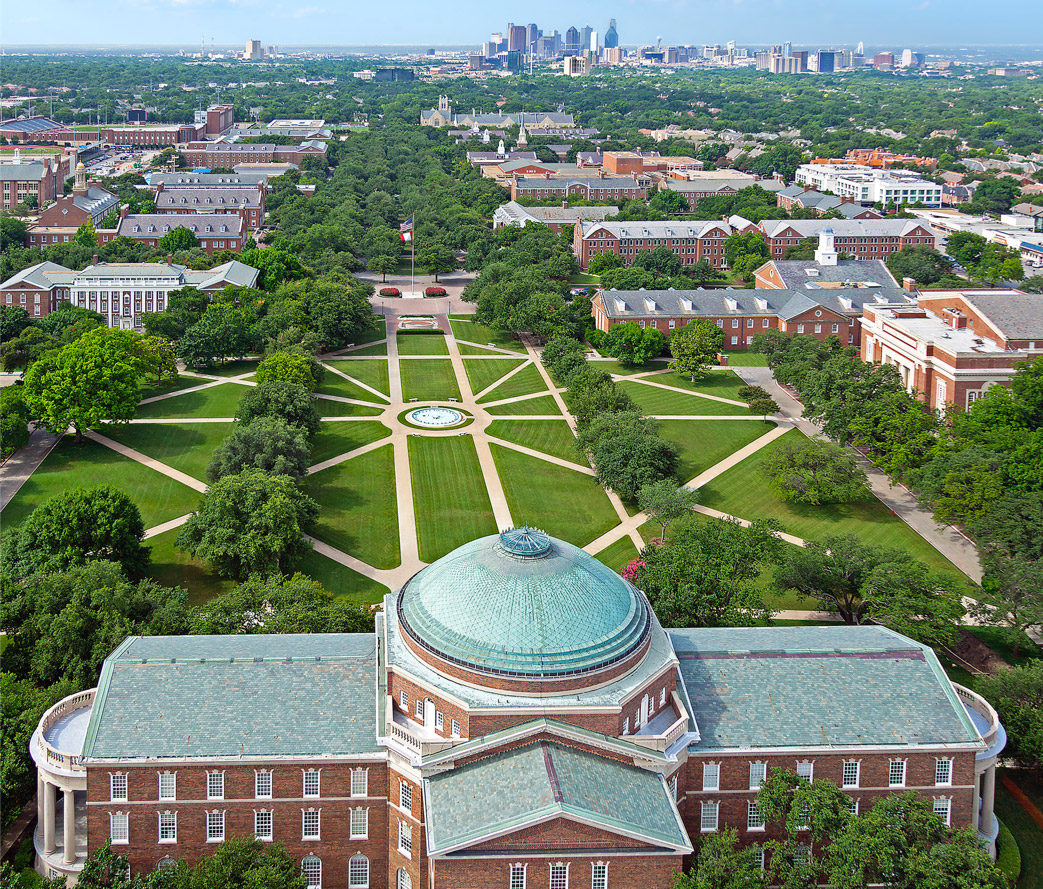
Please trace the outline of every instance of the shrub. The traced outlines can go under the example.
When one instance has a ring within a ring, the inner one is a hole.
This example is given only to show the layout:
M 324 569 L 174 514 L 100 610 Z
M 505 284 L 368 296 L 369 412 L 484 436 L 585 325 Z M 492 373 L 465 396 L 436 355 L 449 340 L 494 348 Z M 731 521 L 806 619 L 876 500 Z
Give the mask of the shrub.
M 398 287 L 386 287 L 379 290 L 379 295 L 382 297 L 387 297 L 391 298 L 398 297 L 402 294 Z
M 424 293 L 425 297 L 442 297 L 447 295 L 445 288 L 437 286 L 430 286 L 425 289 Z
M 1021 853 L 1015 838 L 1009 829 L 1003 822 L 999 822 L 999 831 L 997 839 L 997 852 L 996 865 L 999 870 L 1003 872 L 1012 886 L 1017 884 L 1022 868 Z

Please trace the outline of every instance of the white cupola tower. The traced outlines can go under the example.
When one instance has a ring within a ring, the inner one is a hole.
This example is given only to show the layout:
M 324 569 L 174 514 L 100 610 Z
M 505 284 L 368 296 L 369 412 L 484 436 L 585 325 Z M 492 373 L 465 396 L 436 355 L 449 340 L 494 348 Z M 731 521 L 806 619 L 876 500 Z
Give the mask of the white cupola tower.
M 838 254 L 835 249 L 835 236 L 831 226 L 828 226 L 820 232 L 819 239 L 819 244 L 815 252 L 815 260 L 819 265 L 828 266 L 836 266 L 838 262 Z

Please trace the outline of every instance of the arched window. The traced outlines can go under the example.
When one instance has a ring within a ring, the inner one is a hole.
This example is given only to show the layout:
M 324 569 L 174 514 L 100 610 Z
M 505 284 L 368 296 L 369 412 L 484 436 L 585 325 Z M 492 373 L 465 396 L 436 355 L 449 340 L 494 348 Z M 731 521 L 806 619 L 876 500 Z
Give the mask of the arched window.
M 156 867 L 157 871 L 163 871 L 175 868 L 177 864 L 176 860 L 168 856 L 162 859 L 158 862 Z
M 306 879 L 306 886 L 310 889 L 320 889 L 322 882 L 322 862 L 316 855 L 308 855 L 302 860 L 301 867 L 302 872 Z
M 349 870 L 348 883 L 349 889 L 368 889 L 370 864 L 368 858 L 364 855 L 359 853 L 349 858 Z
M 412 884 L 411 877 L 407 871 L 403 868 L 399 868 L 397 872 L 397 889 L 412 889 Z

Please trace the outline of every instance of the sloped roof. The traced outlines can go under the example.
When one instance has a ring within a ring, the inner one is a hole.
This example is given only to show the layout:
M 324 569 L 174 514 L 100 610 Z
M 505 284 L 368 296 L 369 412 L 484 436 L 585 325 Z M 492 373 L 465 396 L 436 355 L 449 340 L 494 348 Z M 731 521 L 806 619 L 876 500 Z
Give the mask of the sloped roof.
M 768 237 L 776 237 L 787 228 L 793 229 L 800 238 L 813 237 L 829 225 L 837 237 L 859 237 L 904 236 L 917 227 L 925 229 L 932 234 L 936 234 L 923 219 L 874 219 L 864 220 L 830 219 L 813 220 L 791 219 L 789 220 L 763 220 L 760 224 L 762 229 Z
M 230 285 L 235 286 L 252 287 L 256 284 L 259 274 L 259 270 L 239 261 L 233 260 L 205 271 L 186 270 L 184 276 L 186 283 L 203 290 L 210 290 Z
M 634 179 L 626 177 L 608 177 L 594 176 L 586 177 L 578 176 L 571 178 L 560 178 L 524 177 L 516 180 L 516 185 L 520 189 L 555 188 L 563 187 L 567 188 L 573 185 L 582 185 L 590 187 L 636 189 L 640 187 Z
M 199 207 L 227 208 L 250 207 L 258 207 L 260 202 L 258 186 L 247 186 L 240 187 L 227 186 L 223 187 L 206 186 L 200 187 L 167 186 L 155 196 L 156 207 L 184 208 L 187 212 Z
M 89 186 L 86 195 L 77 195 L 72 199 L 75 206 L 94 216 L 110 210 L 119 204 L 119 198 L 106 190 L 95 186 Z
M 585 238 L 593 236 L 600 229 L 608 231 L 612 236 L 623 239 L 672 238 L 701 238 L 713 228 L 723 229 L 727 235 L 731 233 L 731 227 L 727 222 L 712 221 L 629 221 L 581 222 L 581 237 Z
M 241 234 L 243 227 L 243 220 L 238 214 L 223 214 L 172 213 L 168 214 L 131 214 L 121 219 L 118 228 L 118 236 L 141 237 L 155 235 L 160 237 L 179 227 L 186 228 L 197 236 L 218 237 L 235 237 Z
M 874 283 L 883 288 L 900 289 L 898 284 L 882 260 L 840 260 L 834 265 L 822 265 L 812 260 L 774 260 L 773 264 L 785 287 L 789 289 L 814 289 L 824 283 Z
M 499 217 L 519 222 L 532 221 L 541 223 L 560 222 L 574 223 L 579 220 L 600 220 L 618 214 L 619 210 L 616 206 L 573 206 L 565 207 L 555 206 L 551 207 L 541 206 L 526 207 L 512 200 L 500 206 L 495 212 Z
M 65 275 L 72 274 L 72 270 L 58 264 L 49 261 L 45 261 L 21 270 L 2 283 L 0 288 L 6 289 L 17 285 L 23 282 L 37 288 L 48 289 L 53 285 L 55 273 Z
M 990 321 L 997 327 L 1008 340 L 1043 340 L 1043 294 L 1015 294 L 1011 293 L 993 294 L 975 292 L 966 294 L 967 301 L 975 307 Z
M 570 747 L 544 742 L 510 750 L 453 770 L 424 778 L 428 854 L 447 853 L 536 823 L 563 816 L 641 840 L 653 846 L 689 853 L 692 849 L 663 779 L 659 774 Z

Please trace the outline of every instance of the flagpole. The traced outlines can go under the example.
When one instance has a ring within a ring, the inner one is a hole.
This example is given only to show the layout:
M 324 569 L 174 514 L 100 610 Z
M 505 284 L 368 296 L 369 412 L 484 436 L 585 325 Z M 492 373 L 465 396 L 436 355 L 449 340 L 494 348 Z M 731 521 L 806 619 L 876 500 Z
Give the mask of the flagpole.
M 411 296 L 415 296 L 415 235 L 416 231 L 415 218 L 415 214 L 411 216 L 412 224 L 410 243 L 411 243 Z

